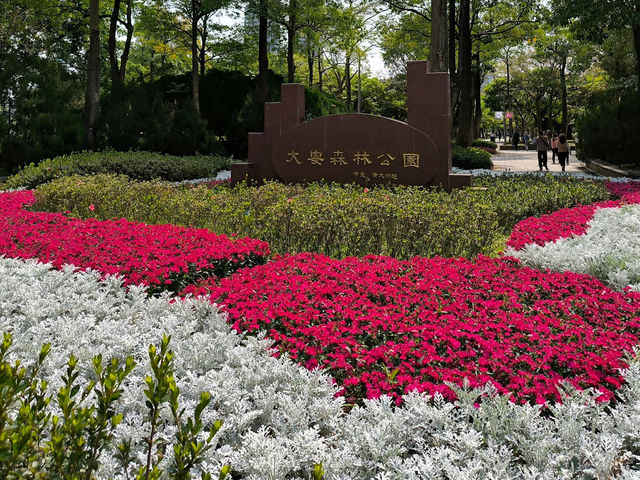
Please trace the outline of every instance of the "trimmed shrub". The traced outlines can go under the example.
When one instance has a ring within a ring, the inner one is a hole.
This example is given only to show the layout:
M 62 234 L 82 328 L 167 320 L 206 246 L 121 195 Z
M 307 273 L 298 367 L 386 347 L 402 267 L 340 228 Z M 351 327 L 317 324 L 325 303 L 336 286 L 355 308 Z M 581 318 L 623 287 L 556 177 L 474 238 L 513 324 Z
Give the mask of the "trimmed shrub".
M 189 179 L 214 177 L 218 172 L 230 168 L 230 158 L 210 156 L 202 156 L 180 157 L 148 152 L 135 151 L 125 152 L 104 151 L 99 153 L 91 152 L 84 152 L 45 160 L 36 165 L 32 163 L 21 170 L 7 180 L 6 187 L 10 188 L 25 187 L 32 188 L 57 178 L 73 175 L 114 174 L 121 174 L 137 180 L 144 180 L 161 179 L 171 181 L 179 181 Z
M 363 189 L 359 186 L 315 184 L 305 186 L 268 183 L 260 187 L 216 187 L 175 185 L 159 182 L 134 182 L 124 177 L 101 175 L 93 177 L 69 177 L 39 187 L 36 193 L 37 203 L 34 208 L 55 212 L 68 211 L 73 215 L 85 218 L 95 216 L 102 219 L 122 218 L 153 224 L 173 224 L 210 229 L 218 233 L 236 234 L 266 240 L 274 253 L 316 252 L 337 258 L 354 255 L 383 254 L 405 259 L 414 256 L 459 256 L 472 257 L 480 253 L 496 254 L 499 244 L 515 224 L 524 218 L 580 203 L 587 203 L 608 198 L 608 194 L 601 184 L 567 179 L 542 178 L 546 181 L 530 176 L 523 178 L 491 178 L 474 180 L 475 189 L 461 189 L 448 193 L 440 190 L 409 187 Z
M 483 139 L 474 139 L 471 145 L 473 147 L 478 147 L 491 149 L 495 151 L 498 147 L 498 143 Z
M 454 145 L 452 149 L 452 163 L 454 167 L 470 170 L 477 169 L 492 169 L 491 154 L 483 149 L 473 147 L 469 148 Z
M 564 208 L 589 204 L 603 200 L 608 200 L 611 196 L 602 182 L 576 179 L 569 176 L 539 175 L 534 173 L 525 175 L 502 176 L 498 178 L 487 176 L 474 177 L 472 185 L 485 189 L 476 192 L 477 196 L 492 205 L 497 213 L 499 224 L 504 234 L 508 235 L 517 223 L 530 217 L 537 217 Z
M 449 193 L 437 189 L 427 190 L 415 187 L 379 188 L 365 191 L 361 186 L 316 184 L 306 186 L 269 183 L 261 187 L 245 187 L 208 189 L 204 186 L 175 186 L 160 182 L 133 182 L 123 177 L 101 175 L 91 178 L 69 177 L 43 186 L 37 190 L 38 204 L 35 208 L 53 211 L 71 211 L 73 215 L 87 218 L 93 216 L 104 219 L 124 217 L 144 223 L 190 225 L 242 236 L 248 235 L 268 241 L 273 252 L 282 253 L 313 251 L 334 257 L 359 256 L 374 253 L 406 258 L 416 255 L 474 256 L 480 253 L 492 251 L 492 244 L 498 233 L 498 220 L 490 205 L 477 200 L 460 190 Z

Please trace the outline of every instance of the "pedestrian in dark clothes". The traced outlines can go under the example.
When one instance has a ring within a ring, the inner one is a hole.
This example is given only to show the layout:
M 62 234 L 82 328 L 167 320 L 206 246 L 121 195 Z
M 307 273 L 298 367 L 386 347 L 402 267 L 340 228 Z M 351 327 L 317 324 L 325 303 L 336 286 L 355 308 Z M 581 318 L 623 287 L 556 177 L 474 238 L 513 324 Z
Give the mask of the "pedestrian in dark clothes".
M 541 130 L 536 138 L 534 142 L 537 152 L 538 158 L 539 170 L 542 171 L 544 167 L 544 169 L 549 170 L 547 164 L 548 160 L 547 155 L 547 151 L 550 147 L 549 142 L 543 130 Z

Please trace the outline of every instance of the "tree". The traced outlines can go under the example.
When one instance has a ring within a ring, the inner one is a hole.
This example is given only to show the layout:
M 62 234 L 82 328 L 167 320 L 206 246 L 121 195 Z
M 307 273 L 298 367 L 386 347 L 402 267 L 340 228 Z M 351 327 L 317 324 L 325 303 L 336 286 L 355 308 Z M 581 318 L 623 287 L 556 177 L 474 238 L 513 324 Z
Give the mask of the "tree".
M 178 18 L 170 19 L 172 28 L 181 32 L 189 47 L 191 55 L 192 99 L 192 107 L 199 116 L 200 110 L 199 85 L 206 53 L 209 30 L 209 22 L 212 18 L 212 14 L 229 3 L 229 0 L 155 0 L 157 8 L 163 9 L 166 5 L 167 9 L 177 14 Z
M 635 56 L 635 66 L 638 114 L 640 114 L 640 5 L 637 1 L 619 0 L 600 1 L 596 2 L 589 0 L 558 0 L 555 4 L 556 21 L 569 27 L 578 37 L 602 43 L 611 32 L 622 29 L 631 31 Z
M 42 156 L 68 153 L 83 148 L 86 137 L 82 107 L 85 94 L 86 45 L 87 23 L 85 16 L 64 2 L 48 0 L 0 0 L 0 170 L 5 174 L 12 173 L 23 164 L 39 160 Z
M 494 42 L 503 43 L 509 39 L 515 42 L 519 41 L 515 33 L 522 24 L 528 22 L 535 0 L 519 0 L 515 2 L 503 0 L 451 0 L 447 3 L 435 0 L 428 4 L 423 0 L 382 0 L 394 10 L 404 16 L 408 15 L 421 20 L 423 24 L 423 34 L 428 41 L 429 57 L 433 64 L 438 64 L 434 69 L 440 69 L 445 65 L 449 72 L 451 81 L 451 98 L 452 132 L 457 142 L 468 146 L 477 132 L 482 116 L 480 93 L 484 69 L 482 63 L 485 50 L 496 51 L 491 46 Z M 391 51 L 385 51 L 385 60 L 390 57 Z
M 125 0 L 124 5 L 121 0 L 114 0 L 109 25 L 108 48 L 112 89 L 122 90 L 124 84 L 126 72 L 126 68 L 129 56 L 134 29 L 132 13 L 132 8 L 133 0 Z M 126 36 L 122 54 L 119 61 L 117 55 L 117 41 L 118 25 L 123 23 L 126 30 Z M 121 21 L 121 10 L 123 6 L 125 10 L 125 20 Z
M 447 42 L 448 38 L 447 21 L 447 5 L 446 0 L 432 0 L 431 7 L 431 21 L 430 66 L 432 71 L 436 72 L 446 72 L 448 69 L 448 47 Z
M 96 145 L 96 129 L 100 97 L 100 17 L 99 13 L 100 11 L 99 0 L 90 0 L 89 7 L 89 47 L 87 57 L 87 84 L 85 100 L 85 111 L 86 133 L 87 145 L 90 150 L 95 149 Z
M 317 30 L 326 20 L 326 14 L 323 0 L 269 0 L 268 7 L 268 16 L 270 20 L 278 25 L 284 30 L 286 38 L 286 50 L 287 82 L 292 84 L 295 80 L 295 73 L 296 67 L 295 56 L 298 37 L 300 32 L 306 29 Z
M 472 141 L 473 91 L 472 68 L 472 45 L 470 11 L 470 0 L 460 0 L 459 39 L 459 62 L 458 60 L 460 95 L 460 104 L 458 124 L 455 137 L 455 142 L 459 145 L 466 146 L 470 146 Z

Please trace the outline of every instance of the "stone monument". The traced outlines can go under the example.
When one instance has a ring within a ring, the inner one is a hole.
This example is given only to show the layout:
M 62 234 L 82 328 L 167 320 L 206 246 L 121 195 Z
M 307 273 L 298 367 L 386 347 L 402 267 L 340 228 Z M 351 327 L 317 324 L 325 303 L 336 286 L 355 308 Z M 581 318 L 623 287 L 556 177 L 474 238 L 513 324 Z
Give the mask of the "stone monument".
M 430 72 L 428 61 L 415 61 L 407 64 L 407 97 L 408 119 L 407 123 L 383 117 L 365 114 L 345 114 L 331 115 L 304 121 L 305 113 L 304 87 L 299 84 L 281 84 L 281 102 L 264 104 L 264 133 L 249 133 L 248 162 L 232 164 L 232 183 L 244 181 L 254 184 L 269 180 L 279 180 L 286 183 L 310 182 L 323 180 L 327 182 L 355 183 L 367 186 L 379 184 L 416 185 L 439 185 L 447 189 L 470 185 L 470 176 L 451 174 L 450 87 L 448 73 Z

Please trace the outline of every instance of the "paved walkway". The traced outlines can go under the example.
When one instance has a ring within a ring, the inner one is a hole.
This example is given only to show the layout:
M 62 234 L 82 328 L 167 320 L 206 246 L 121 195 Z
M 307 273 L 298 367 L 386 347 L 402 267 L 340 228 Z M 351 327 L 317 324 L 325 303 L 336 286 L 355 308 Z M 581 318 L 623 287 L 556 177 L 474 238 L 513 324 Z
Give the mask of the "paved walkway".
M 497 154 L 492 155 L 491 159 L 494 165 L 493 170 L 524 171 L 529 171 L 534 172 L 539 171 L 537 156 L 537 152 L 533 150 L 503 151 L 499 150 Z M 576 159 L 575 153 L 572 153 L 569 158 L 569 165 L 567 165 L 565 171 L 570 172 L 591 173 L 585 167 L 584 163 Z M 552 164 L 552 152 L 548 151 L 548 163 L 549 171 L 560 172 L 561 168 L 556 159 L 556 164 Z

